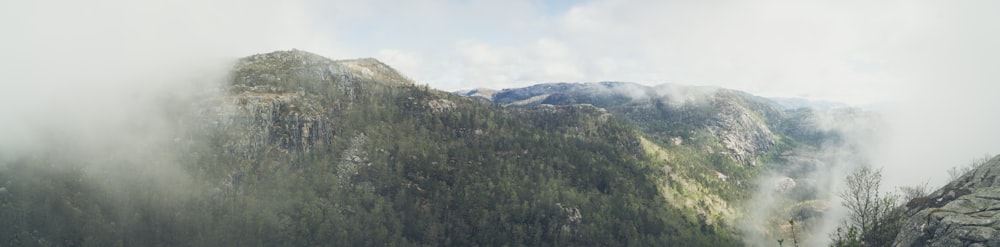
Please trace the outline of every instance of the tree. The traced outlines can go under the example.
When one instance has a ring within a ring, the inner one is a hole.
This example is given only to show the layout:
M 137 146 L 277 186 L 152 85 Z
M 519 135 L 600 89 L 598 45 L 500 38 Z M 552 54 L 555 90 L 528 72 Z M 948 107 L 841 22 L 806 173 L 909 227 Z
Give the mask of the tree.
M 970 163 L 965 166 L 961 167 L 956 166 L 949 169 L 948 171 L 949 177 L 949 181 L 953 181 L 968 173 L 985 164 L 991 160 L 992 155 L 988 153 L 979 158 L 973 159 Z
M 902 212 L 898 204 L 898 196 L 891 193 L 885 193 L 880 191 L 882 177 L 880 169 L 874 170 L 868 167 L 864 167 L 850 175 L 845 180 L 847 188 L 837 194 L 842 200 L 842 205 L 848 209 L 849 213 L 848 217 L 838 229 L 838 233 L 846 230 L 847 234 L 837 234 L 834 238 L 834 246 L 889 246 L 899 231 L 902 220 Z
M 928 183 L 924 181 L 924 183 L 912 186 L 903 186 L 899 188 L 902 194 L 901 195 L 902 202 L 909 202 L 915 199 L 920 198 L 926 197 L 930 193 L 928 187 Z

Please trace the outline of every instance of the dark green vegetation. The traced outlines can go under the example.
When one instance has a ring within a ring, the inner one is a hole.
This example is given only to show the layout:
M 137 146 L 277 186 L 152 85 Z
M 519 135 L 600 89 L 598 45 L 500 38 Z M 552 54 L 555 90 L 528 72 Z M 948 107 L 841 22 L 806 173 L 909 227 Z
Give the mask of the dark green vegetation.
M 506 107 L 483 100 L 446 93 L 420 86 L 373 59 L 333 61 L 306 52 L 291 51 L 256 55 L 241 60 L 219 95 L 164 97 L 162 113 L 168 120 L 160 130 L 163 137 L 107 146 L 80 144 L 56 145 L 38 152 L 0 159 L 0 245 L 27 246 L 515 246 L 733 246 L 742 244 L 733 222 L 741 216 L 735 205 L 749 198 L 764 164 L 779 163 L 794 150 L 822 142 L 831 133 L 809 129 L 805 113 L 788 113 L 760 98 L 729 90 L 704 92 L 705 101 L 663 100 L 658 96 L 642 100 L 621 94 L 562 94 L 534 107 Z M 614 84 L 574 84 L 601 87 Z M 697 92 L 681 92 L 685 95 L 703 95 Z
M 474 95 L 510 107 L 532 107 L 548 105 L 589 104 L 603 109 L 635 127 L 648 142 L 646 149 L 662 152 L 664 159 L 655 159 L 667 173 L 660 181 L 663 195 L 676 206 L 694 211 L 699 215 L 731 225 L 744 225 L 743 236 L 760 236 L 769 240 L 753 238 L 747 245 L 769 245 L 791 233 L 787 229 L 798 228 L 803 236 L 824 238 L 828 236 L 810 236 L 811 230 L 818 225 L 832 195 L 827 192 L 834 181 L 830 175 L 837 164 L 865 164 L 866 143 L 876 135 L 879 122 L 877 115 L 857 109 L 841 108 L 823 110 L 807 108 L 786 108 L 767 99 L 729 89 L 671 85 L 667 84 L 653 87 L 623 82 L 603 82 L 599 83 L 554 83 L 487 93 L 476 91 L 459 94 Z M 795 226 L 787 224 L 789 217 L 800 223 Z M 679 203 L 693 199 L 697 204 Z M 762 198 L 750 200 L 754 195 Z
M 0 241 L 3 245 L 172 246 L 236 246 L 259 245 L 295 246 L 514 245 L 651 245 L 674 244 L 712 246 L 738 245 L 732 234 L 687 220 L 658 193 L 654 169 L 643 151 L 636 130 L 594 108 L 577 106 L 507 110 L 494 105 L 413 85 L 374 60 L 333 62 L 301 52 L 283 52 L 250 57 L 237 66 L 228 95 L 192 106 L 175 106 L 167 111 L 188 125 L 176 131 L 185 138 L 161 146 L 167 161 L 141 161 L 149 164 L 95 165 L 59 150 L 7 162 L 0 175 L 4 191 L 0 198 Z M 147 180 L 160 174 L 142 174 L 138 171 L 104 170 L 109 168 L 148 169 L 146 165 L 178 165 L 178 178 L 170 181 Z M 107 162 L 137 162 L 107 158 Z M 376 71 L 367 75 L 352 70 Z

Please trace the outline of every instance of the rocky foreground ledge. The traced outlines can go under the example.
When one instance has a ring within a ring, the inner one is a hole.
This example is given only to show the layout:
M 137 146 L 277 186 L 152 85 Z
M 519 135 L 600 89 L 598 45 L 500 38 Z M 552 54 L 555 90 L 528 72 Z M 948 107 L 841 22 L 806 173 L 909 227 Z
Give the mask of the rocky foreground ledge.
M 907 204 L 907 218 L 902 227 L 893 246 L 1000 246 L 1000 155 L 991 159 L 983 165 L 964 175 L 926 197 L 913 200 Z

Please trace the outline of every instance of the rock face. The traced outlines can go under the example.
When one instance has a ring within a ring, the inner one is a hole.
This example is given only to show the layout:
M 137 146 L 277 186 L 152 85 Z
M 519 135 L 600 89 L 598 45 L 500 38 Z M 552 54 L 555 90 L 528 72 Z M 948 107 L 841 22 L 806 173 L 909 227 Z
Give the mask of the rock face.
M 233 152 L 242 153 L 247 159 L 252 159 L 270 144 L 277 144 L 281 151 L 308 151 L 313 145 L 330 139 L 339 124 L 337 118 L 340 111 L 355 103 L 380 87 L 391 88 L 413 83 L 393 69 L 374 59 L 331 60 L 305 51 L 291 50 L 249 56 L 238 61 L 231 76 L 231 86 L 225 89 L 230 93 L 222 98 L 211 98 L 206 100 L 202 115 L 222 128 L 243 128 L 232 132 L 237 137 L 223 145 Z M 440 111 L 455 107 L 450 101 L 429 102 Z
M 718 113 L 707 122 L 708 130 L 720 139 L 721 144 L 728 150 L 731 157 L 739 163 L 752 166 L 756 166 L 755 158 L 759 155 L 763 154 L 775 145 L 775 137 L 764 121 L 757 117 L 755 117 L 753 112 L 740 104 L 720 99 L 715 103 Z
M 913 200 L 906 205 L 908 217 L 895 241 L 894 246 L 1000 246 L 1000 156 L 996 156 L 976 169 L 966 174 L 926 197 Z
M 691 128 L 685 128 L 674 126 L 667 128 L 677 132 L 669 135 L 688 135 L 695 131 L 706 131 L 717 139 L 718 146 L 724 149 L 724 153 L 736 162 L 749 166 L 756 166 L 756 158 L 774 148 L 776 137 L 769 126 L 769 121 L 781 118 L 780 107 L 764 99 L 759 99 L 754 96 L 736 91 L 714 88 L 672 85 L 667 84 L 655 87 L 625 82 L 600 82 L 596 83 L 557 83 L 541 84 L 523 88 L 507 89 L 494 93 L 487 97 L 477 95 L 477 90 L 456 93 L 467 96 L 482 97 L 502 105 L 514 106 L 561 105 L 585 104 L 607 109 L 616 114 L 641 124 L 652 125 L 667 122 L 683 125 Z

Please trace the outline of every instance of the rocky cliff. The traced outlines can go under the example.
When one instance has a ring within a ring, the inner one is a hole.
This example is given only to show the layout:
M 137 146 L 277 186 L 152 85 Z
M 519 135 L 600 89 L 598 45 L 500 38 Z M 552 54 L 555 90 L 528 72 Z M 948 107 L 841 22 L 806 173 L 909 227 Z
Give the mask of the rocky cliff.
M 761 98 L 737 91 L 716 88 L 674 85 L 667 84 L 654 87 L 624 82 L 599 82 L 597 83 L 555 83 L 541 84 L 523 88 L 507 89 L 487 95 L 476 94 L 482 90 L 455 92 L 462 95 L 485 98 L 501 105 L 514 106 L 533 106 L 545 104 L 558 105 L 587 104 L 607 109 L 621 117 L 651 128 L 648 132 L 666 135 L 664 139 L 688 141 L 693 138 L 697 138 L 695 132 L 704 132 L 712 136 L 714 140 L 704 149 L 725 154 L 737 163 L 749 166 L 756 166 L 757 157 L 774 148 L 776 136 L 770 128 L 781 116 L 779 105 Z M 670 126 L 663 125 L 666 121 Z
M 993 158 L 928 196 L 910 201 L 906 206 L 908 217 L 895 241 L 894 246 L 1000 246 L 1000 155 Z

